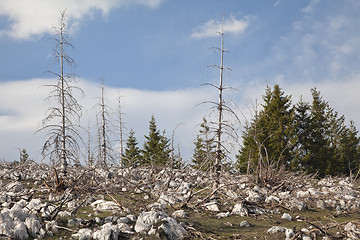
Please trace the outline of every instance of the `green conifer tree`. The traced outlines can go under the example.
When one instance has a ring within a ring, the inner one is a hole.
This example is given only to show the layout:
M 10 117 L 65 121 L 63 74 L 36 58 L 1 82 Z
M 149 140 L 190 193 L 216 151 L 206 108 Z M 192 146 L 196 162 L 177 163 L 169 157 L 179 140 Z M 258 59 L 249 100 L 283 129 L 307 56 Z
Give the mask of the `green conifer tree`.
M 210 170 L 214 167 L 216 154 L 216 145 L 214 137 L 211 137 L 210 130 L 206 118 L 203 118 L 203 122 L 200 126 L 199 134 L 198 134 L 194 143 L 195 145 L 194 152 L 192 158 L 192 162 L 191 167 L 204 171 L 206 171 Z
M 293 159 L 292 151 L 296 140 L 294 135 L 295 129 L 295 111 L 291 104 L 291 96 L 284 95 L 284 93 L 278 85 L 275 85 L 273 90 L 269 87 L 267 87 L 265 95 L 263 97 L 264 101 L 263 108 L 259 113 L 255 115 L 251 123 L 246 126 L 243 135 L 243 145 L 239 151 L 239 154 L 236 156 L 238 160 L 237 165 L 241 172 L 252 167 L 251 171 L 259 167 L 259 161 L 262 166 L 274 165 L 276 167 L 285 166 L 289 167 Z
M 140 150 L 137 145 L 138 145 L 138 143 L 135 137 L 135 132 L 131 129 L 129 136 L 126 142 L 126 146 L 124 150 L 124 154 L 122 160 L 123 163 L 123 167 L 131 167 L 129 166 L 135 167 L 139 166 L 141 162 Z
M 170 148 L 170 140 L 165 137 L 165 131 L 161 134 L 157 127 L 154 115 L 153 114 L 149 123 L 149 135 L 144 137 L 146 140 L 144 144 L 143 150 L 141 151 L 142 155 L 142 164 L 147 165 L 158 165 L 162 166 L 166 165 L 170 158 L 171 149 Z

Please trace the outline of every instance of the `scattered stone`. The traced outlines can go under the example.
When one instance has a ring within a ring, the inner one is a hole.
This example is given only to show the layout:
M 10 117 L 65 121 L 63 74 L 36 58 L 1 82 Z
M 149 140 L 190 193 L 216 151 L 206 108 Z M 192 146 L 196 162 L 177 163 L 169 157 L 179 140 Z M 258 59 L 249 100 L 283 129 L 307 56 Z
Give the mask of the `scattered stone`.
M 252 227 L 252 226 L 249 222 L 244 220 L 244 222 L 243 220 L 240 224 L 240 227 Z
M 72 234 L 72 238 L 82 240 L 91 240 L 93 239 L 92 234 L 93 236 L 93 231 L 91 229 L 87 228 L 82 228 L 84 229 L 79 229 L 78 233 L 74 234 Z
M 186 218 L 187 216 L 186 212 L 185 211 L 181 209 L 181 210 L 174 211 L 171 215 L 173 218 Z
M 286 228 L 284 227 L 278 226 L 274 226 L 272 227 L 269 229 L 268 229 L 267 233 L 270 234 L 275 234 L 283 232 L 287 231 L 286 230 Z
M 224 218 L 229 216 L 230 214 L 230 212 L 223 212 L 219 213 L 215 216 L 218 218 Z
M 205 205 L 201 205 L 204 207 L 208 210 L 211 211 L 216 212 L 220 211 L 218 205 L 216 201 L 215 200 L 208 203 L 203 204 Z
M 42 225 L 39 219 L 35 215 L 31 215 L 25 219 L 25 224 L 28 230 L 30 237 L 34 237 L 35 238 L 40 232 Z
M 121 210 L 119 206 L 114 202 L 112 201 L 98 200 L 90 204 L 94 209 L 102 211 L 117 211 Z
M 7 192 L 19 193 L 20 192 L 24 189 L 24 186 L 19 182 L 12 182 L 10 183 L 5 187 Z
M 151 204 L 150 204 L 146 207 L 149 209 L 155 211 L 162 211 L 166 209 L 166 206 L 160 203 L 153 203 Z
M 177 222 L 174 218 L 169 217 L 162 219 L 162 223 L 163 222 L 160 227 L 163 230 L 167 237 L 167 239 L 172 240 L 182 239 L 186 237 L 187 232 L 182 225 Z
M 326 209 L 326 205 L 324 201 L 320 200 L 319 199 L 316 203 L 317 208 L 322 209 L 326 210 L 324 209 Z
M 292 221 L 292 219 L 291 215 L 287 214 L 289 213 L 284 213 L 281 218 L 282 219 L 283 219 L 287 220 Z
M 118 239 L 119 234 L 119 230 L 116 225 L 112 225 L 111 223 L 107 223 L 103 225 L 102 225 L 101 229 L 95 232 L 94 232 L 92 236 L 94 240 L 107 240 Z
M 300 211 L 304 211 L 308 209 L 306 202 L 304 202 L 298 199 L 295 198 L 293 199 L 289 202 L 291 208 L 292 208 L 296 209 Z
M 150 211 L 148 212 L 142 212 L 139 216 L 136 222 L 135 227 L 135 231 L 139 233 L 146 233 L 150 230 L 153 225 L 159 223 L 160 221 L 168 216 L 167 214 L 161 211 Z
M 288 239 L 292 238 L 295 234 L 295 232 L 291 229 L 286 229 L 285 231 L 285 235 L 287 239 Z

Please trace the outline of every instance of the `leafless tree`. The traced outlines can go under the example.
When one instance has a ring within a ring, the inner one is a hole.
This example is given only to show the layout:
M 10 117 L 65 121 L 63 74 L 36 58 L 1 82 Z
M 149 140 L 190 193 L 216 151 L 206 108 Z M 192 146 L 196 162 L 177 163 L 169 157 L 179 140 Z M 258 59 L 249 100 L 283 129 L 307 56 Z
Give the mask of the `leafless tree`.
M 119 165 L 122 166 L 123 166 L 124 145 L 124 139 L 126 127 L 125 128 L 124 113 L 122 110 L 121 97 L 120 95 L 117 99 L 117 112 L 116 110 L 118 128 L 119 138 Z
M 99 109 L 98 116 L 97 114 L 98 135 L 98 139 L 99 143 L 96 149 L 98 152 L 98 156 L 97 163 L 101 166 L 106 168 L 108 166 L 108 162 L 113 160 L 113 154 L 114 152 L 111 146 L 109 135 L 109 133 L 113 133 L 109 130 L 109 125 L 111 124 L 110 119 L 111 118 L 110 113 L 110 109 L 108 105 L 106 104 L 105 93 L 104 80 L 102 77 L 101 82 L 101 96 L 97 99 L 99 99 L 99 103 L 94 106 L 95 107 Z
M 62 11 L 61 14 L 59 27 L 55 28 L 56 32 L 56 36 L 52 40 L 56 41 L 56 46 L 53 51 L 55 62 L 59 64 L 59 72 L 53 71 L 48 71 L 59 79 L 55 84 L 44 85 L 53 89 L 52 90 L 46 100 L 55 103 L 55 106 L 49 108 L 47 112 L 47 116 L 42 120 L 40 129 L 37 131 L 47 131 L 47 139 L 42 149 L 42 153 L 45 158 L 49 157 L 50 161 L 61 168 L 61 174 L 66 178 L 67 169 L 67 165 L 71 162 L 79 164 L 78 154 L 80 150 L 79 145 L 79 141 L 82 141 L 81 137 L 79 133 L 80 125 L 79 126 L 82 108 L 75 97 L 74 91 L 78 91 L 82 94 L 84 94 L 80 88 L 74 85 L 76 81 L 74 73 L 67 73 L 65 68 L 67 66 L 71 68 L 75 65 L 75 61 L 65 52 L 69 48 L 73 48 L 72 44 L 70 43 L 66 33 L 66 11 Z
M 219 181 L 223 163 L 226 154 L 225 153 L 227 150 L 223 143 L 223 135 L 226 134 L 231 137 L 237 140 L 238 138 L 237 132 L 233 126 L 229 121 L 224 119 L 224 112 L 230 113 L 239 123 L 240 121 L 236 113 L 226 103 L 224 99 L 223 94 L 224 90 L 231 88 L 225 85 L 224 84 L 224 71 L 226 70 L 230 71 L 232 70 L 224 65 L 224 53 L 229 53 L 229 51 L 224 48 L 224 15 L 223 18 L 223 24 L 220 32 L 216 32 L 221 36 L 221 44 L 220 48 L 216 47 L 211 48 L 220 53 L 220 65 L 215 65 L 209 66 L 220 70 L 220 74 L 219 85 L 208 83 L 203 85 L 210 85 L 218 90 L 218 102 L 206 102 L 212 104 L 215 106 L 217 117 L 217 121 L 211 121 L 212 127 L 209 128 L 215 133 L 215 140 L 216 144 L 215 157 L 214 169 L 215 175 L 215 181 L 214 188 L 217 188 Z

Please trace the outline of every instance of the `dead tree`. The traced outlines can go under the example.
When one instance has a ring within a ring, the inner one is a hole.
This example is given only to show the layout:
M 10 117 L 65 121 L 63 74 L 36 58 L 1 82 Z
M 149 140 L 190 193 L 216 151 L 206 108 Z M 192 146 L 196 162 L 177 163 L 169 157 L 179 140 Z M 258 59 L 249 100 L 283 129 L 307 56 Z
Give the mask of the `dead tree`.
M 99 99 L 99 103 L 94 106 L 98 108 L 99 110 L 97 118 L 98 126 L 98 138 L 99 142 L 97 147 L 98 155 L 97 164 L 105 168 L 108 167 L 108 162 L 113 159 L 113 149 L 112 149 L 109 137 L 109 133 L 113 133 L 109 130 L 110 120 L 110 113 L 109 106 L 106 104 L 105 95 L 104 79 L 102 77 L 101 82 L 101 96 L 97 99 Z
M 121 96 L 119 96 L 117 100 L 118 103 L 117 108 L 117 113 L 116 111 L 117 116 L 117 120 L 119 135 L 119 165 L 122 166 L 123 166 L 124 147 L 124 141 L 125 129 L 124 114 L 122 110 L 121 100 Z
M 236 132 L 234 127 L 226 120 L 224 120 L 224 112 L 227 112 L 233 115 L 238 122 L 240 121 L 237 115 L 226 103 L 224 99 L 223 94 L 224 90 L 231 88 L 225 85 L 224 86 L 223 76 L 225 70 L 231 71 L 231 69 L 224 66 L 224 53 L 229 53 L 229 51 L 224 48 L 224 15 L 223 18 L 223 22 L 222 26 L 221 31 L 217 32 L 221 37 L 221 44 L 220 48 L 216 47 L 211 48 L 220 53 L 220 65 L 215 65 L 209 66 L 220 70 L 220 74 L 219 85 L 215 85 L 210 83 L 206 83 L 205 85 L 210 85 L 218 90 L 218 102 L 209 102 L 215 106 L 217 115 L 217 121 L 213 121 L 209 122 L 214 126 L 210 128 L 215 134 L 215 141 L 216 145 L 215 156 L 214 170 L 215 174 L 215 181 L 214 188 L 216 189 L 219 184 L 220 175 L 222 170 L 223 160 L 225 157 L 225 153 L 227 150 L 223 143 L 223 135 L 226 134 L 231 137 L 237 140 L 238 136 Z
M 66 177 L 67 171 L 67 165 L 71 162 L 79 164 L 78 156 L 79 150 L 79 141 L 82 141 L 81 137 L 79 133 L 80 128 L 79 121 L 80 123 L 81 112 L 82 108 L 75 97 L 74 91 L 78 91 L 82 94 L 84 94 L 80 88 L 74 85 L 75 81 L 75 74 L 66 72 L 66 66 L 73 67 L 76 62 L 65 52 L 69 48 L 73 48 L 72 44 L 70 43 L 66 33 L 66 12 L 62 11 L 60 19 L 60 26 L 54 30 L 56 30 L 56 37 L 52 38 L 56 43 L 56 46 L 53 51 L 55 62 L 59 64 L 60 72 L 50 71 L 48 72 L 59 78 L 55 84 L 44 85 L 53 89 L 52 90 L 46 100 L 55 102 L 56 106 L 49 108 L 47 116 L 42 120 L 40 129 L 37 131 L 47 131 L 48 138 L 45 143 L 42 149 L 42 153 L 45 158 L 49 157 L 50 161 L 61 168 L 61 173 L 63 177 Z

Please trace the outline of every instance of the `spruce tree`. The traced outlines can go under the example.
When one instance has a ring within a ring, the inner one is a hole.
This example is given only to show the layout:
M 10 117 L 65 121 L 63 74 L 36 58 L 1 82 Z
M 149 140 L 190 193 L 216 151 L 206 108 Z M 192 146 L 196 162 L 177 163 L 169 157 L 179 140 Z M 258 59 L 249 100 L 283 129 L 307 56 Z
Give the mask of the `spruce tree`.
M 207 122 L 206 118 L 203 118 L 203 123 L 199 126 L 201 127 L 194 143 L 195 145 L 194 152 L 192 158 L 192 162 L 191 167 L 204 171 L 210 170 L 214 167 L 216 154 L 216 144 L 214 138 L 215 137 L 210 137 L 210 129 Z
M 302 97 L 299 102 L 296 104 L 295 109 L 296 109 L 295 120 L 296 126 L 295 133 L 297 137 L 297 141 L 294 152 L 294 159 L 291 165 L 291 169 L 294 171 L 306 171 L 306 164 L 304 164 L 304 159 L 308 159 L 311 155 L 310 150 L 311 141 L 310 140 L 310 121 L 311 123 L 310 111 L 311 107 L 309 103 L 303 101 Z
M 171 151 L 169 145 L 170 147 L 170 140 L 165 137 L 165 131 L 161 134 L 157 127 L 154 115 L 153 114 L 149 123 L 149 135 L 144 137 L 146 140 L 144 144 L 143 150 L 141 151 L 142 155 L 142 165 L 158 165 L 165 166 L 170 159 L 170 155 Z
M 359 171 L 360 167 L 360 148 L 359 150 L 360 138 L 357 136 L 358 132 L 355 126 L 353 121 L 350 121 L 350 125 L 342 132 L 342 136 L 339 145 L 338 149 L 339 151 L 339 157 L 342 164 L 342 173 L 349 175 L 355 173 L 355 174 Z
M 311 91 L 313 99 L 312 104 L 305 103 L 301 100 L 297 105 L 296 110 L 296 132 L 298 139 L 295 154 L 295 160 L 293 166 L 293 170 L 301 170 L 310 173 L 318 173 L 319 177 L 330 175 L 348 174 L 351 172 L 357 171 L 359 159 L 359 140 L 355 126 L 351 122 L 348 128 L 345 123 L 345 118 L 343 115 L 339 116 L 338 112 L 329 106 L 329 103 L 322 98 L 319 91 L 314 87 Z
M 138 145 L 138 143 L 135 137 L 135 133 L 132 129 L 129 134 L 129 136 L 126 142 L 126 146 L 124 150 L 124 155 L 123 153 L 122 161 L 123 167 L 128 167 L 132 166 L 135 167 L 139 166 L 141 161 L 140 158 L 140 150 L 137 145 Z
M 243 145 L 239 151 L 239 154 L 236 156 L 238 160 L 237 165 L 241 172 L 247 169 L 254 170 L 254 168 L 265 167 L 273 165 L 277 168 L 284 165 L 289 167 L 293 159 L 292 151 L 294 146 L 295 138 L 294 136 L 295 128 L 294 122 L 295 118 L 295 113 L 294 109 L 291 105 L 291 97 L 284 94 L 279 85 L 275 85 L 273 90 L 269 87 L 267 87 L 265 95 L 263 96 L 264 104 L 262 105 L 263 109 L 259 113 L 255 115 L 251 123 L 246 126 L 243 135 Z

